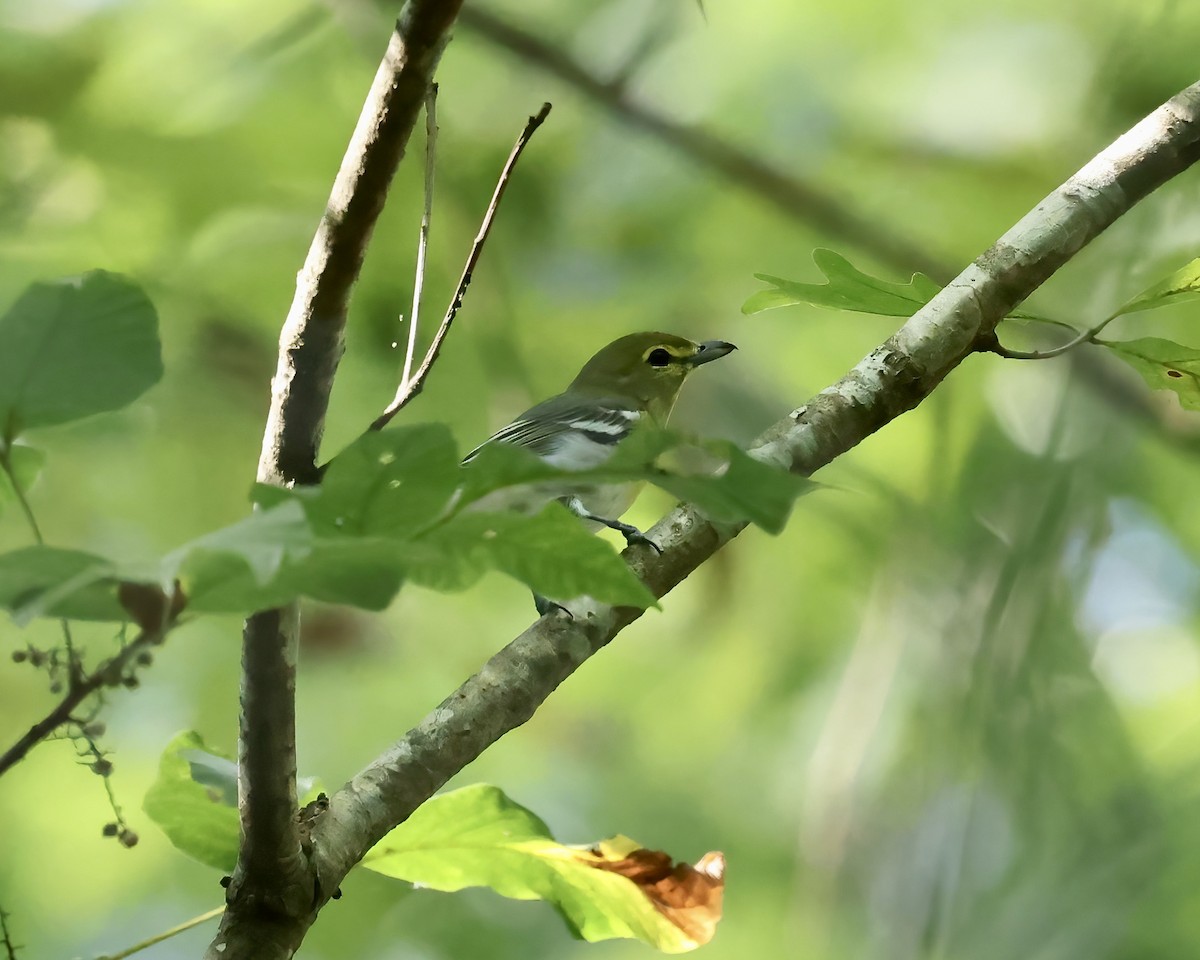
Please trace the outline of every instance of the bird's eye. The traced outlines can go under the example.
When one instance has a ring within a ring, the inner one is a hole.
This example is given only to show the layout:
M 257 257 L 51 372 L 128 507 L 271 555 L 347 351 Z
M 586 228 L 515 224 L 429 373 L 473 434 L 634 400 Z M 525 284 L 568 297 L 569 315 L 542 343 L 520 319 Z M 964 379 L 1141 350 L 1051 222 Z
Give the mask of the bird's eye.
M 650 365 L 656 367 L 665 367 L 671 360 L 671 355 L 666 349 L 660 348 L 656 348 L 649 353 L 647 360 Z

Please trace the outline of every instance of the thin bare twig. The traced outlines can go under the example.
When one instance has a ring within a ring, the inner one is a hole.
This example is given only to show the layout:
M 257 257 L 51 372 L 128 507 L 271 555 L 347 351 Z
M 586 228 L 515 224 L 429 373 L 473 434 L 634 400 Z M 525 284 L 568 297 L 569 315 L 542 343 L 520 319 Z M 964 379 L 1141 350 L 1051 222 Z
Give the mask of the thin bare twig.
M 45 541 L 41 530 L 35 515 L 16 474 L 11 457 L 11 447 L 0 444 L 0 469 L 6 475 L 36 543 L 42 545 Z M 82 679 L 82 664 L 75 648 L 69 622 L 64 617 L 59 620 L 67 657 L 68 684 L 75 685 Z
M 9 914 L 0 907 L 0 942 L 3 946 L 5 951 L 5 960 L 17 960 L 17 951 L 19 948 L 12 940 L 8 925 Z
M 993 336 L 986 346 L 986 351 L 1008 359 L 1027 360 L 1039 360 L 1052 358 L 1060 356 L 1085 343 L 1093 342 L 1095 337 L 1107 327 L 1119 314 L 1113 314 L 1089 329 L 1078 334 L 1068 341 L 1053 348 L 1037 351 L 1023 351 L 1006 348 Z
M 420 393 L 427 377 L 440 352 L 442 345 L 459 310 L 491 228 L 500 203 L 517 162 L 533 134 L 550 114 L 551 104 L 547 101 L 536 115 L 531 116 L 514 145 L 504 165 L 479 230 L 473 243 L 454 295 L 438 330 L 420 366 L 410 381 L 402 381 L 393 400 L 370 426 L 369 430 L 380 430 L 390 422 L 398 412 Z
M 103 955 L 95 960 L 122 960 L 206 922 L 219 916 L 224 912 L 225 907 L 221 906 L 185 921 L 165 931 L 137 943 L 117 953 Z
M 426 142 L 424 180 L 424 205 L 419 234 L 415 273 L 413 299 L 404 364 L 400 383 L 402 388 L 409 384 L 415 353 L 421 300 L 423 289 L 434 192 L 435 164 L 438 132 L 436 110 L 438 83 L 431 83 L 425 102 L 426 126 Z
M 60 702 L 0 756 L 0 776 L 27 755 L 30 749 L 65 724 L 70 723 L 77 708 L 90 696 L 103 688 L 122 685 L 128 676 L 127 669 L 144 653 L 161 642 L 174 622 L 170 620 L 157 629 L 145 630 L 113 657 L 103 662 L 93 671 L 70 686 Z

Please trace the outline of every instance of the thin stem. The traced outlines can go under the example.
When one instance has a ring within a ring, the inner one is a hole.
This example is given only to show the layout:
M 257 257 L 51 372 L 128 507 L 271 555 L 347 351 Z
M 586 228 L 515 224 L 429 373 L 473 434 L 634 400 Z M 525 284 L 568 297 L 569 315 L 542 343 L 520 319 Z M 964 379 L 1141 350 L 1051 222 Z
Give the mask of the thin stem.
M 437 83 L 431 83 L 425 102 L 426 126 L 426 143 L 424 181 L 424 205 L 419 235 L 412 306 L 404 365 L 400 383 L 403 389 L 408 385 L 414 360 L 421 299 L 423 289 L 434 192 L 434 177 L 438 130 L 436 117 Z
M 168 930 L 140 942 L 118 953 L 102 955 L 95 960 L 121 960 L 150 947 L 162 942 L 219 916 L 224 912 L 225 906 L 220 906 L 186 921 Z
M 170 620 L 157 629 L 144 631 L 117 654 L 97 667 L 95 671 L 69 686 L 67 693 L 57 705 L 20 737 L 0 757 L 0 776 L 25 757 L 31 748 L 65 724 L 71 722 L 73 714 L 84 700 L 104 687 L 120 685 L 125 675 L 125 669 L 143 652 L 160 643 L 174 622 Z
M 18 946 L 13 943 L 8 926 L 9 913 L 0 908 L 0 944 L 4 947 L 6 960 L 17 960 L 17 954 Z
M 91 768 L 101 776 L 106 794 L 116 823 L 119 837 L 132 836 L 129 826 L 123 815 L 123 811 L 117 799 L 112 783 L 112 763 L 106 763 L 106 769 L 98 770 L 95 765 Z M 86 747 L 80 753 L 81 757 L 90 755 L 96 765 L 107 760 L 104 753 L 88 731 L 87 724 L 76 720 L 76 725 L 78 729 L 78 737 L 84 741 Z
M 11 459 L 11 446 L 0 443 L 0 467 L 7 477 L 37 544 L 44 545 L 44 539 L 38 523 L 23 489 L 17 478 Z
M 1080 345 L 1087 342 L 1091 342 L 1119 314 L 1113 314 L 1088 330 L 1081 333 L 1067 342 L 1057 347 L 1042 351 L 1024 351 L 1012 350 L 1004 347 L 993 337 L 987 345 L 987 351 L 1009 359 L 1026 360 L 1041 360 L 1060 356 Z
M 44 545 L 44 537 L 31 506 L 17 477 L 11 459 L 11 445 L 0 444 L 0 467 L 6 475 L 37 544 Z M 76 654 L 69 622 L 64 617 L 60 621 L 67 657 L 68 681 L 72 687 L 82 679 L 82 666 Z
M 524 129 L 516 141 L 502 170 L 484 217 L 469 254 L 454 295 L 438 330 L 419 368 L 410 382 L 402 382 L 393 400 L 370 426 L 370 430 L 381 430 L 405 406 L 420 393 L 452 324 L 461 306 L 491 228 L 500 203 L 516 165 L 529 140 L 549 115 L 551 104 L 546 102 L 538 113 L 530 117 Z

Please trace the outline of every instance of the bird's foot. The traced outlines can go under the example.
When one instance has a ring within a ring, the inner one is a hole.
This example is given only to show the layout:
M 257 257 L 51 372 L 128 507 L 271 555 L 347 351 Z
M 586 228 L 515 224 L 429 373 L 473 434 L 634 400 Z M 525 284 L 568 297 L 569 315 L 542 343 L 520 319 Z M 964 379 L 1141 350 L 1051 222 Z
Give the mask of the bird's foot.
M 560 613 L 573 620 L 574 616 L 569 609 L 562 604 L 534 593 L 533 596 L 536 609 L 540 617 L 552 613 Z
M 642 531 L 632 525 L 614 521 L 613 528 L 622 534 L 629 546 L 638 545 L 651 547 L 657 553 L 661 555 L 662 551 L 660 547 Z

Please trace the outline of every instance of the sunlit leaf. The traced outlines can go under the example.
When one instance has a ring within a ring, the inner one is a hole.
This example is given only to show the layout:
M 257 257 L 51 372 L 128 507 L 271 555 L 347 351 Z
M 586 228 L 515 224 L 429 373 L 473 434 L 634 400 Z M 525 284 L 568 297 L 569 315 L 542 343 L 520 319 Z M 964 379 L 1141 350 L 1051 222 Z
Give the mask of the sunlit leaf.
M 202 737 L 192 730 L 175 735 L 160 757 L 158 776 L 143 798 L 143 810 L 177 849 L 196 860 L 228 874 L 233 871 L 237 858 L 239 838 L 238 789 L 238 767 L 235 760 L 207 746 Z M 322 787 L 316 777 L 297 778 L 297 792 L 303 804 L 312 800 Z
M 1184 346 L 1162 338 L 1143 338 L 1127 341 L 1097 341 L 1134 368 L 1151 388 L 1170 390 L 1177 394 L 1181 405 L 1187 409 L 1200 410 L 1200 350 Z
M 822 284 L 802 283 L 764 274 L 755 274 L 756 278 L 773 285 L 775 289 L 761 291 L 751 296 L 742 307 L 742 313 L 751 314 L 778 307 L 802 303 L 837 309 L 880 315 L 909 317 L 941 290 L 940 285 L 921 273 L 915 273 L 907 284 L 882 280 L 860 271 L 842 256 L 831 250 L 819 248 L 813 251 L 813 260 L 829 282 Z
M 1121 306 L 1112 316 L 1117 316 L 1166 306 L 1200 297 L 1200 258 L 1196 258 L 1163 280 L 1151 286 Z
M 485 571 L 494 570 L 507 574 L 543 596 L 566 599 L 586 594 L 605 603 L 645 607 L 655 604 L 654 597 L 607 542 L 589 533 L 584 526 L 561 505 L 551 502 L 540 512 L 529 516 L 516 513 L 464 513 L 406 546 L 406 574 L 411 580 L 442 590 L 462 589 L 474 583 Z
M 675 863 L 667 854 L 644 849 L 623 836 L 586 847 L 560 845 L 540 819 L 491 785 L 474 785 L 434 797 L 385 837 L 365 857 L 362 865 L 376 872 L 437 890 L 452 891 L 482 885 L 512 899 L 541 899 L 555 906 L 576 935 L 588 941 L 635 937 L 666 952 L 686 952 L 710 940 L 721 914 L 724 864 L 721 854 L 710 854 L 695 867 Z
M 910 317 L 941 291 L 942 286 L 924 274 L 915 273 L 907 284 L 884 280 L 860 271 L 832 249 L 816 248 L 812 257 L 829 282 L 822 284 L 812 284 L 788 280 L 765 274 L 755 274 L 756 278 L 773 285 L 775 289 L 759 291 L 747 299 L 742 308 L 743 314 L 752 314 L 778 307 L 806 303 L 829 308 L 885 316 Z M 1007 319 L 1048 324 L 1075 331 L 1071 324 L 1022 309 L 1012 311 Z
M 92 271 L 78 278 L 31 285 L 0 319 L 0 439 L 10 441 L 27 428 L 57 424 L 120 408 L 132 402 L 162 377 L 162 366 L 155 308 L 139 287 L 126 278 L 102 271 Z
M 176 735 L 160 758 L 158 776 L 144 796 L 143 810 L 163 831 L 175 847 L 192 858 L 230 874 L 236 862 L 239 837 L 237 766 L 233 760 L 212 751 L 195 731 Z

